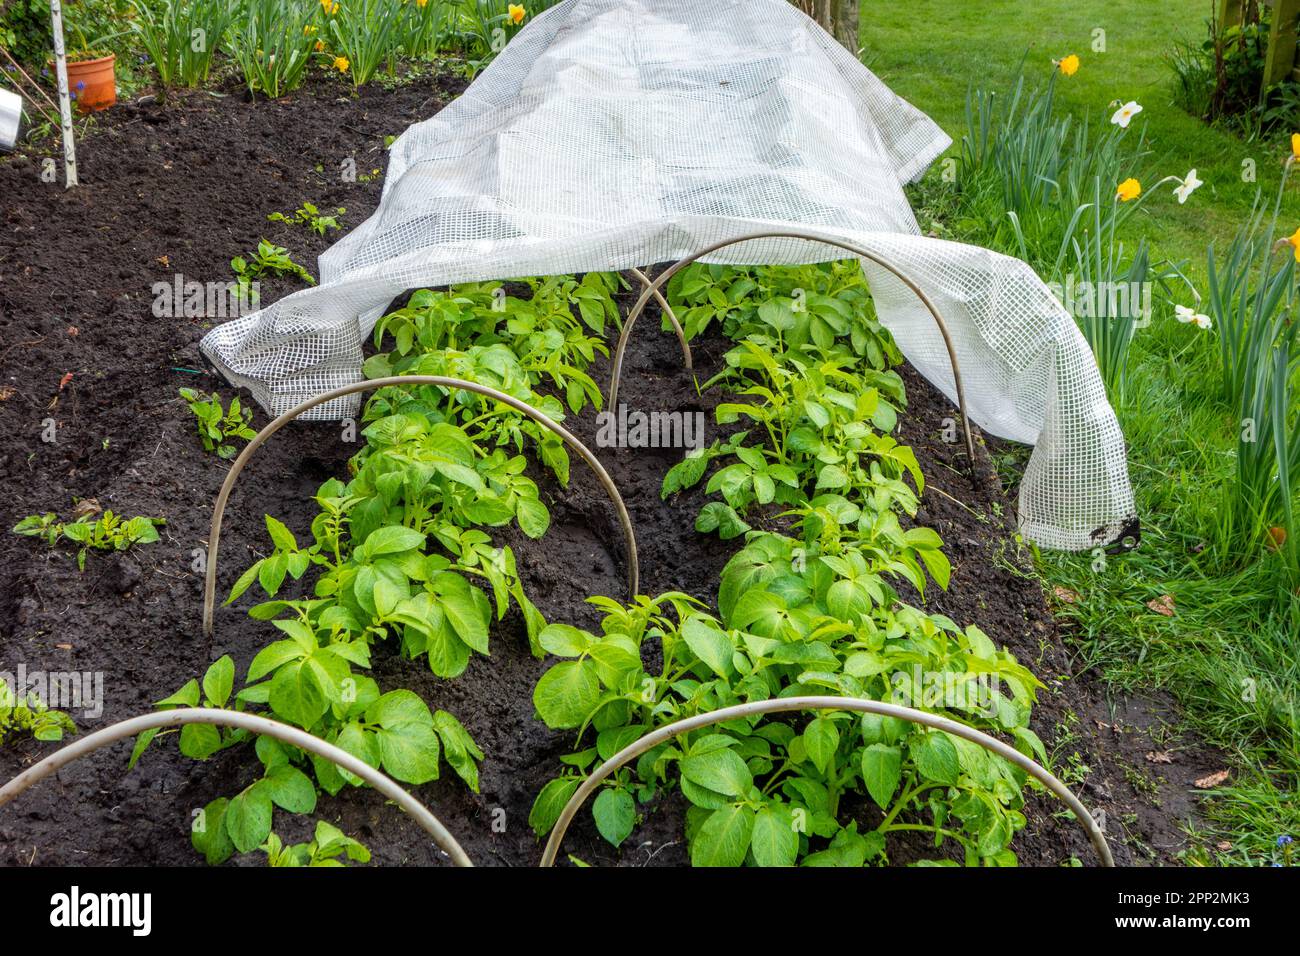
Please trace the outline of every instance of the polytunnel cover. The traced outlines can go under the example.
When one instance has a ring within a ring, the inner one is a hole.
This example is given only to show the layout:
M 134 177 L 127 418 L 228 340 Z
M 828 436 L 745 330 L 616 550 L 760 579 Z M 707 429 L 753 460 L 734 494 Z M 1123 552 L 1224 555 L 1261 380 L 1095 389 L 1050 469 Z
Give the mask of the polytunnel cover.
M 320 257 L 321 283 L 214 329 L 201 342 L 204 353 L 232 383 L 247 387 L 266 410 L 277 415 L 313 395 L 361 380 L 362 344 L 390 301 L 408 289 L 517 276 L 628 269 L 688 257 L 708 245 L 748 233 L 796 227 L 857 244 L 893 264 L 929 297 L 950 328 L 973 421 L 996 436 L 1035 445 L 1020 488 L 1019 521 L 1024 536 L 1046 547 L 1081 551 L 1117 537 L 1134 513 L 1124 442 L 1089 347 L 1072 318 L 1025 263 L 989 250 L 922 236 L 901 186 L 921 176 L 951 141 L 928 117 L 905 102 L 810 19 L 784 0 L 568 0 L 541 14 L 517 35 L 461 97 L 432 118 L 414 124 L 393 143 L 380 205 L 374 214 Z M 880 318 L 912 364 L 952 400 L 956 392 L 949 358 L 936 324 L 914 292 L 886 269 L 863 261 Z M 843 250 L 800 239 L 761 239 L 720 250 L 703 261 L 736 264 L 799 264 L 845 257 Z M 352 396 L 319 406 L 305 418 L 340 418 L 356 413 Z

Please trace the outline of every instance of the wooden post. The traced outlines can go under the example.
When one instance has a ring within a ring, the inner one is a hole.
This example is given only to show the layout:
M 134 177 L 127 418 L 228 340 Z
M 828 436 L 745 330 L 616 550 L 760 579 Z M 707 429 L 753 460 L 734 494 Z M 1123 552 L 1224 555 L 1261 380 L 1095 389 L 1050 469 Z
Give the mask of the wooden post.
M 859 35 L 859 0 L 790 0 L 790 2 L 812 18 L 838 42 L 856 56 L 860 53 L 861 47 Z
M 50 0 L 58 92 L 65 163 L 65 189 L 78 185 L 74 137 L 67 73 L 60 0 Z
M 1273 0 L 1271 22 L 1261 92 L 1287 78 L 1295 64 L 1297 52 L 1297 21 L 1300 17 L 1300 0 Z
M 1219 0 L 1218 26 L 1221 31 L 1242 23 L 1244 0 Z

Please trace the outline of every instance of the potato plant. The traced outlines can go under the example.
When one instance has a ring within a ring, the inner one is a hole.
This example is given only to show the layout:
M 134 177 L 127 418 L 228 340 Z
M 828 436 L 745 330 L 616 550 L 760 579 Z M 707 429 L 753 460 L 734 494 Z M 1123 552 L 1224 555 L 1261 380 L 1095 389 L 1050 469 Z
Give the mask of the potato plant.
M 588 771 L 636 739 L 675 720 L 744 702 L 815 693 L 893 701 L 1008 734 L 1023 751 L 1045 759 L 1042 744 L 1027 725 L 1038 680 L 980 631 L 904 604 L 887 578 L 902 578 L 923 594 L 928 576 L 946 588 L 951 568 L 932 529 L 903 527 L 900 517 L 914 515 L 925 483 L 914 453 L 889 436 L 904 398 L 900 377 L 884 368 L 897 354 L 863 302 L 858 272 L 834 265 L 793 270 L 691 267 L 673 282 L 692 334 L 718 319 L 738 343 L 726 356 L 725 378 L 741 400 L 718 405 L 718 423 L 748 425 L 670 468 L 663 483 L 664 498 L 709 478 L 705 491 L 719 496 L 698 515 L 696 529 L 746 541 L 722 572 L 715 617 L 681 593 L 621 606 L 602 598 L 591 599 L 606 611 L 600 637 L 554 622 L 538 637 L 545 651 L 562 658 L 538 680 L 533 703 L 548 727 L 576 730 L 579 749 L 562 759 L 567 768 L 540 792 L 529 820 L 539 836 L 548 832 Z M 1023 825 L 1022 772 L 962 739 L 890 718 L 831 711 L 800 718 L 755 717 L 693 732 L 660 745 L 611 777 L 591 805 L 597 829 L 615 846 L 631 835 L 641 805 L 667 790 L 679 790 L 689 803 L 685 832 L 693 865 L 854 866 L 889 861 L 890 835 L 918 830 L 931 835 L 941 863 L 951 859 L 943 844 L 955 844 L 966 864 L 1012 864 L 1011 838 Z M 756 506 L 777 505 L 794 536 L 753 530 L 744 518 Z M 661 660 L 654 673 L 643 662 Z
M 736 341 L 761 335 L 779 343 L 781 350 L 799 351 L 811 346 L 830 356 L 848 354 L 879 371 L 901 363 L 902 357 L 895 344 L 877 320 L 868 285 L 856 259 L 795 267 L 756 267 L 743 269 L 698 263 L 688 266 L 669 281 L 669 297 L 689 338 L 696 337 L 718 321 L 725 335 Z
M 568 457 L 558 440 L 526 418 L 476 395 L 418 386 L 382 389 L 372 396 L 363 414 L 365 445 L 349 463 L 350 480 L 330 479 L 319 488 L 310 542 L 301 543 L 284 522 L 265 516 L 272 550 L 243 573 L 231 590 L 227 605 L 257 585 L 270 599 L 250 609 L 251 617 L 270 621 L 282 636 L 257 652 L 237 692 L 234 662 L 226 656 L 156 706 L 163 708 L 206 706 L 262 711 L 335 744 L 401 782 L 416 785 L 438 779 L 444 761 L 475 792 L 483 752 L 452 713 L 430 708 L 410 690 L 382 691 L 368 672 L 374 643 L 394 639 L 409 659 L 424 658 L 434 675 L 459 677 L 475 653 L 486 655 L 492 618 L 502 619 L 512 602 L 519 608 L 535 653 L 545 621 L 523 591 L 512 550 L 494 547 L 488 529 L 514 522 L 530 537 L 542 537 L 551 520 L 520 452 L 533 443 L 542 461 L 567 481 Z M 611 308 L 608 279 L 555 277 L 535 283 L 533 300 L 504 299 L 485 286 L 449 293 L 416 293 L 406 307 L 381 321 L 378 341 L 391 334 L 396 351 L 377 355 L 366 364 L 369 375 L 436 374 L 483 382 L 541 408 L 557 420 L 565 415 L 560 400 L 532 391 L 544 376 L 579 382 L 570 404 L 600 399 L 584 370 L 600 344 L 581 335 L 570 304 L 599 298 L 601 317 Z M 267 738 L 256 738 L 255 751 L 264 772 L 242 791 L 209 803 L 196 820 L 193 843 L 211 864 L 262 848 L 271 865 L 306 865 L 352 852 L 336 838 L 285 848 L 272 831 L 274 811 L 313 814 L 320 790 L 330 794 L 363 782 L 334 765 Z M 248 732 L 189 724 L 177 733 L 181 753 L 200 761 L 250 740 Z M 554 365 L 559 346 L 543 361 L 556 335 L 568 335 L 575 365 Z M 281 598 L 287 580 L 302 580 L 312 570 L 310 597 Z M 161 733 L 149 730 L 138 738 L 131 766 Z
M 4 680 L 0 678 L 0 745 L 22 736 L 28 736 L 39 741 L 57 741 L 62 739 L 65 733 L 76 734 L 76 725 L 66 712 L 49 708 L 36 694 L 30 694 L 20 700 L 12 687 Z
M 157 528 L 165 523 L 165 519 L 142 516 L 126 518 L 109 510 L 99 515 L 84 514 L 71 521 L 63 522 L 53 513 L 24 517 L 13 529 L 14 533 L 35 537 L 43 537 L 51 547 L 62 538 L 80 546 L 76 559 L 79 570 L 84 571 L 88 552 L 93 551 L 123 552 L 138 544 L 154 543 L 160 539 Z
M 806 544 L 774 533 L 756 536 L 724 569 L 716 618 L 679 593 L 622 607 L 603 599 L 591 599 L 607 611 L 599 636 L 561 624 L 549 624 L 539 639 L 548 652 L 563 658 L 540 678 L 533 699 L 539 715 L 553 729 L 577 729 L 579 749 L 562 759 L 568 767 L 540 792 L 529 820 L 540 837 L 551 829 L 561 808 L 594 765 L 660 725 L 734 704 L 794 695 L 825 694 L 894 701 L 1012 736 L 1019 748 L 1044 760 L 1043 745 L 1027 725 L 1038 680 L 980 631 L 902 604 L 886 580 L 827 553 L 803 557 Z M 891 718 L 826 711 L 810 718 L 756 717 L 694 732 L 658 746 L 607 781 L 591 808 L 599 832 L 615 846 L 627 838 L 636 823 L 638 808 L 668 790 L 679 790 L 689 803 L 686 834 L 693 865 L 852 866 L 889 861 L 889 835 L 909 831 L 931 833 L 936 850 L 951 841 L 967 864 L 1012 865 L 1011 837 L 1023 826 L 1023 772 L 959 738 Z M 651 672 L 642 663 L 647 644 L 657 649 L 663 664 Z M 871 829 L 858 829 L 864 799 L 873 805 Z
M 182 388 L 179 393 L 197 419 L 198 434 L 205 450 L 216 453 L 221 459 L 229 460 L 236 456 L 236 447 L 231 442 L 237 439 L 246 441 L 255 437 L 256 433 L 250 426 L 252 418 L 252 410 L 243 406 L 238 397 L 232 397 L 229 406 L 225 406 L 217 393 L 206 396 L 194 389 Z
M 360 863 L 370 862 L 370 852 L 363 844 L 347 836 L 339 829 L 324 821 L 317 821 L 313 840 L 308 843 L 286 845 L 275 833 L 271 833 L 261 848 L 267 855 L 267 864 L 272 867 L 337 867 L 344 866 L 343 858 Z

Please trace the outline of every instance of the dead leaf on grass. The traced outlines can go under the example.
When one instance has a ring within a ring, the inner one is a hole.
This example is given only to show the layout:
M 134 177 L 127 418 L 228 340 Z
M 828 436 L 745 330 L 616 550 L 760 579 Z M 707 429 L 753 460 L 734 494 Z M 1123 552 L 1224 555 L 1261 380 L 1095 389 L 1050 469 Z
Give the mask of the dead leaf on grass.
M 1058 585 L 1053 587 L 1053 592 L 1056 598 L 1063 603 L 1072 604 L 1077 603 L 1079 599 L 1078 593 L 1070 589 Z
M 1167 751 L 1153 751 L 1146 753 L 1145 758 L 1148 762 L 1155 764 L 1173 764 L 1173 757 L 1171 753 Z
M 1171 617 L 1175 615 L 1175 606 L 1174 597 L 1170 594 L 1165 594 L 1160 597 L 1147 602 L 1147 607 L 1151 610 L 1164 616 Z
M 1229 779 L 1230 773 L 1228 770 L 1221 770 L 1196 780 L 1194 784 L 1197 788 L 1204 789 L 1211 789 L 1219 786 Z

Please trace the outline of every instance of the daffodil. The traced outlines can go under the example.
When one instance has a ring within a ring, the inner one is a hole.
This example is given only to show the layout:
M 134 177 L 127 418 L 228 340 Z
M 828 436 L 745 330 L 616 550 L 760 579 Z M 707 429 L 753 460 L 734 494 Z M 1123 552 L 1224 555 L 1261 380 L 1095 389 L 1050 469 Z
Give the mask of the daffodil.
M 345 57 L 341 56 L 336 56 L 333 61 L 333 67 L 341 73 L 347 73 L 350 66 L 349 60 Z
M 1134 117 L 1144 109 L 1136 101 L 1129 101 L 1118 108 L 1111 118 L 1112 123 L 1126 129 Z
M 417 6 L 422 9 L 427 6 L 428 0 L 416 0 Z
M 306 37 L 316 32 L 317 28 L 313 24 L 308 24 L 304 26 L 303 33 Z
M 524 6 L 515 4 L 508 4 L 508 15 L 512 22 L 517 25 L 521 23 L 525 17 L 527 12 Z
M 331 16 L 337 13 L 339 6 L 337 0 L 320 0 L 320 4 L 325 14 Z
M 326 50 L 326 46 L 323 40 L 317 40 L 314 46 L 315 51 L 318 53 L 322 53 Z
M 1300 228 L 1292 236 L 1288 237 L 1288 241 L 1292 246 L 1295 251 L 1295 255 L 1297 262 L 1300 262 Z
M 1116 198 L 1122 202 L 1128 202 L 1134 200 L 1140 195 L 1142 190 L 1140 182 L 1134 178 L 1129 178 L 1118 185 L 1116 193 Z
M 1070 54 L 1055 63 L 1061 74 L 1067 77 L 1070 77 L 1076 74 L 1080 65 L 1080 58 L 1074 54 Z
M 1196 169 L 1192 169 L 1183 180 L 1178 181 L 1179 185 L 1175 189 L 1175 193 L 1178 199 L 1179 204 L 1184 204 L 1191 194 L 1204 183 L 1198 178 Z
M 1204 314 L 1195 312 L 1192 308 L 1180 305 L 1175 305 L 1175 312 L 1177 320 L 1181 323 L 1190 324 L 1194 324 L 1201 329 L 1209 329 L 1212 324 L 1210 317 Z
M 1293 133 L 1291 139 L 1292 159 L 1296 161 L 1300 161 L 1300 133 Z

